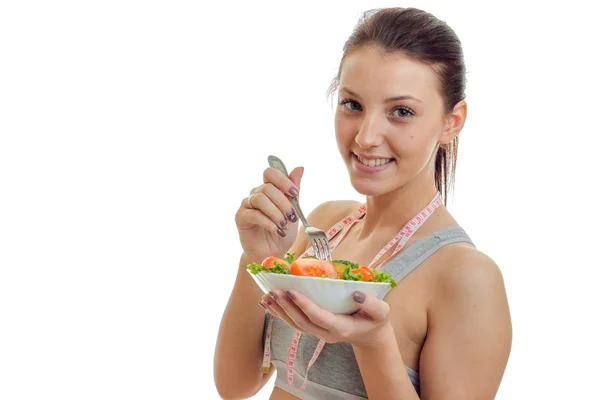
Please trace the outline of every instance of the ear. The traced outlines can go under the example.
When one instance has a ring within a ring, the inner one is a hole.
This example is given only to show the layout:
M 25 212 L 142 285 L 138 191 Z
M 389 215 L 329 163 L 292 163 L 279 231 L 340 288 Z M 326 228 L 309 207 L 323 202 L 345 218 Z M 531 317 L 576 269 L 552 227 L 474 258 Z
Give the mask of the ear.
M 459 102 L 455 105 L 453 109 L 445 118 L 444 129 L 441 136 L 439 141 L 442 146 L 449 143 L 459 134 L 463 127 L 465 123 L 467 114 L 467 105 L 464 100 Z

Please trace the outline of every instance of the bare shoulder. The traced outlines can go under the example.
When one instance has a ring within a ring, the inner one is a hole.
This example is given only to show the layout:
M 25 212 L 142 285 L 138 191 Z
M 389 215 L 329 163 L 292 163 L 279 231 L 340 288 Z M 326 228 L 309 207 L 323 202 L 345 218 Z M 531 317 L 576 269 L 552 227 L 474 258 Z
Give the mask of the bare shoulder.
M 490 257 L 474 248 L 466 245 L 448 245 L 443 253 L 444 257 L 436 259 L 434 290 L 428 309 L 427 337 L 422 349 L 420 359 L 420 373 L 429 377 L 421 386 L 422 393 L 427 393 L 427 398 L 492 398 L 497 390 L 508 362 L 512 341 L 512 325 L 503 278 L 499 267 Z
M 429 314 L 432 322 L 443 320 L 450 317 L 466 316 L 477 310 L 494 316 L 497 321 L 510 331 L 510 314 L 503 276 L 499 266 L 486 254 L 468 245 L 449 245 L 444 251 L 436 266 L 436 275 L 434 285 L 433 296 L 430 300 Z
M 328 201 L 321 204 L 314 209 L 307 218 L 312 225 L 323 230 L 327 229 L 347 216 L 357 211 L 361 204 L 360 202 L 351 200 L 334 200 L 332 201 Z
M 452 246 L 448 246 L 443 255 L 443 265 L 440 265 L 437 282 L 438 292 L 443 295 L 463 293 L 468 294 L 470 293 L 474 295 L 478 292 L 482 294 L 487 293 L 491 290 L 504 292 L 504 281 L 500 268 L 489 256 L 473 247 L 466 245 L 456 245 Z

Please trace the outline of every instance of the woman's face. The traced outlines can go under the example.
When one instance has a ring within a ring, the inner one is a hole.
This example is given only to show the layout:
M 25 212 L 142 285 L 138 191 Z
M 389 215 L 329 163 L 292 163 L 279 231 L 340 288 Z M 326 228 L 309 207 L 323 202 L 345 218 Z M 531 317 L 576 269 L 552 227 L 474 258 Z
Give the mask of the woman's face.
M 365 195 L 374 196 L 391 192 L 416 179 L 433 181 L 435 154 L 438 144 L 449 142 L 454 131 L 449 128 L 449 118 L 445 115 L 443 100 L 438 90 L 438 75 L 431 67 L 399 53 L 384 53 L 375 46 L 364 46 L 349 53 L 341 66 L 338 104 L 335 117 L 336 139 L 342 156 L 347 166 L 352 184 L 358 192 Z

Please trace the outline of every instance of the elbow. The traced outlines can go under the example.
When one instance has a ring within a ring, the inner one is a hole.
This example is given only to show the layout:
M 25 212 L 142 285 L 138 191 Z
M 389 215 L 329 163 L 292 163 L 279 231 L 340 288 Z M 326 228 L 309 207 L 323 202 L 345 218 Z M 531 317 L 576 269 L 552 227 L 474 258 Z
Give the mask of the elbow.
M 225 379 L 220 380 L 215 378 L 215 385 L 218 393 L 221 399 L 228 400 L 239 400 L 247 398 L 247 396 L 244 396 L 244 393 L 234 386 L 238 386 L 229 381 L 228 383 Z
M 247 399 L 255 395 L 266 383 L 272 375 L 273 369 L 269 375 L 263 375 L 259 369 L 260 364 L 248 362 L 247 360 L 241 360 L 237 359 L 234 363 L 223 354 L 216 353 L 213 362 L 213 376 L 215 387 L 220 397 L 225 400 L 230 400 Z
M 225 385 L 218 385 L 217 383 L 216 387 L 220 398 L 226 400 L 238 400 L 245 399 L 248 397 L 246 396 L 241 396 L 239 392 L 232 390 Z
M 250 383 L 241 379 L 232 379 L 231 374 L 219 374 L 215 373 L 214 381 L 219 397 L 225 400 L 237 400 L 248 399 L 257 393 L 260 389 L 255 382 Z

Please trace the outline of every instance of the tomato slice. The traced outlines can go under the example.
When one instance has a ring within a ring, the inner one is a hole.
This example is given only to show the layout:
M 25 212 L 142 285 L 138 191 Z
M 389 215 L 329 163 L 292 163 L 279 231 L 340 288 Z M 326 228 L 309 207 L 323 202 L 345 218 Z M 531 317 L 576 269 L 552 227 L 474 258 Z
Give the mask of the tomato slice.
M 374 277 L 373 273 L 371 269 L 365 266 L 359 266 L 361 267 L 351 270 L 353 271 L 351 272 L 355 274 L 360 273 L 362 277 L 362 281 L 374 281 Z
M 265 259 L 261 264 L 264 268 L 268 269 L 272 269 L 275 265 L 274 266 L 275 261 L 276 261 L 285 267 L 286 270 L 290 271 L 290 265 L 287 261 L 277 257 L 271 256 Z
M 335 266 L 331 262 L 322 260 L 312 259 L 304 258 L 306 259 L 299 259 L 295 261 L 291 264 L 291 275 L 303 276 L 326 277 L 336 279 L 334 278 L 338 278 L 338 272 Z

